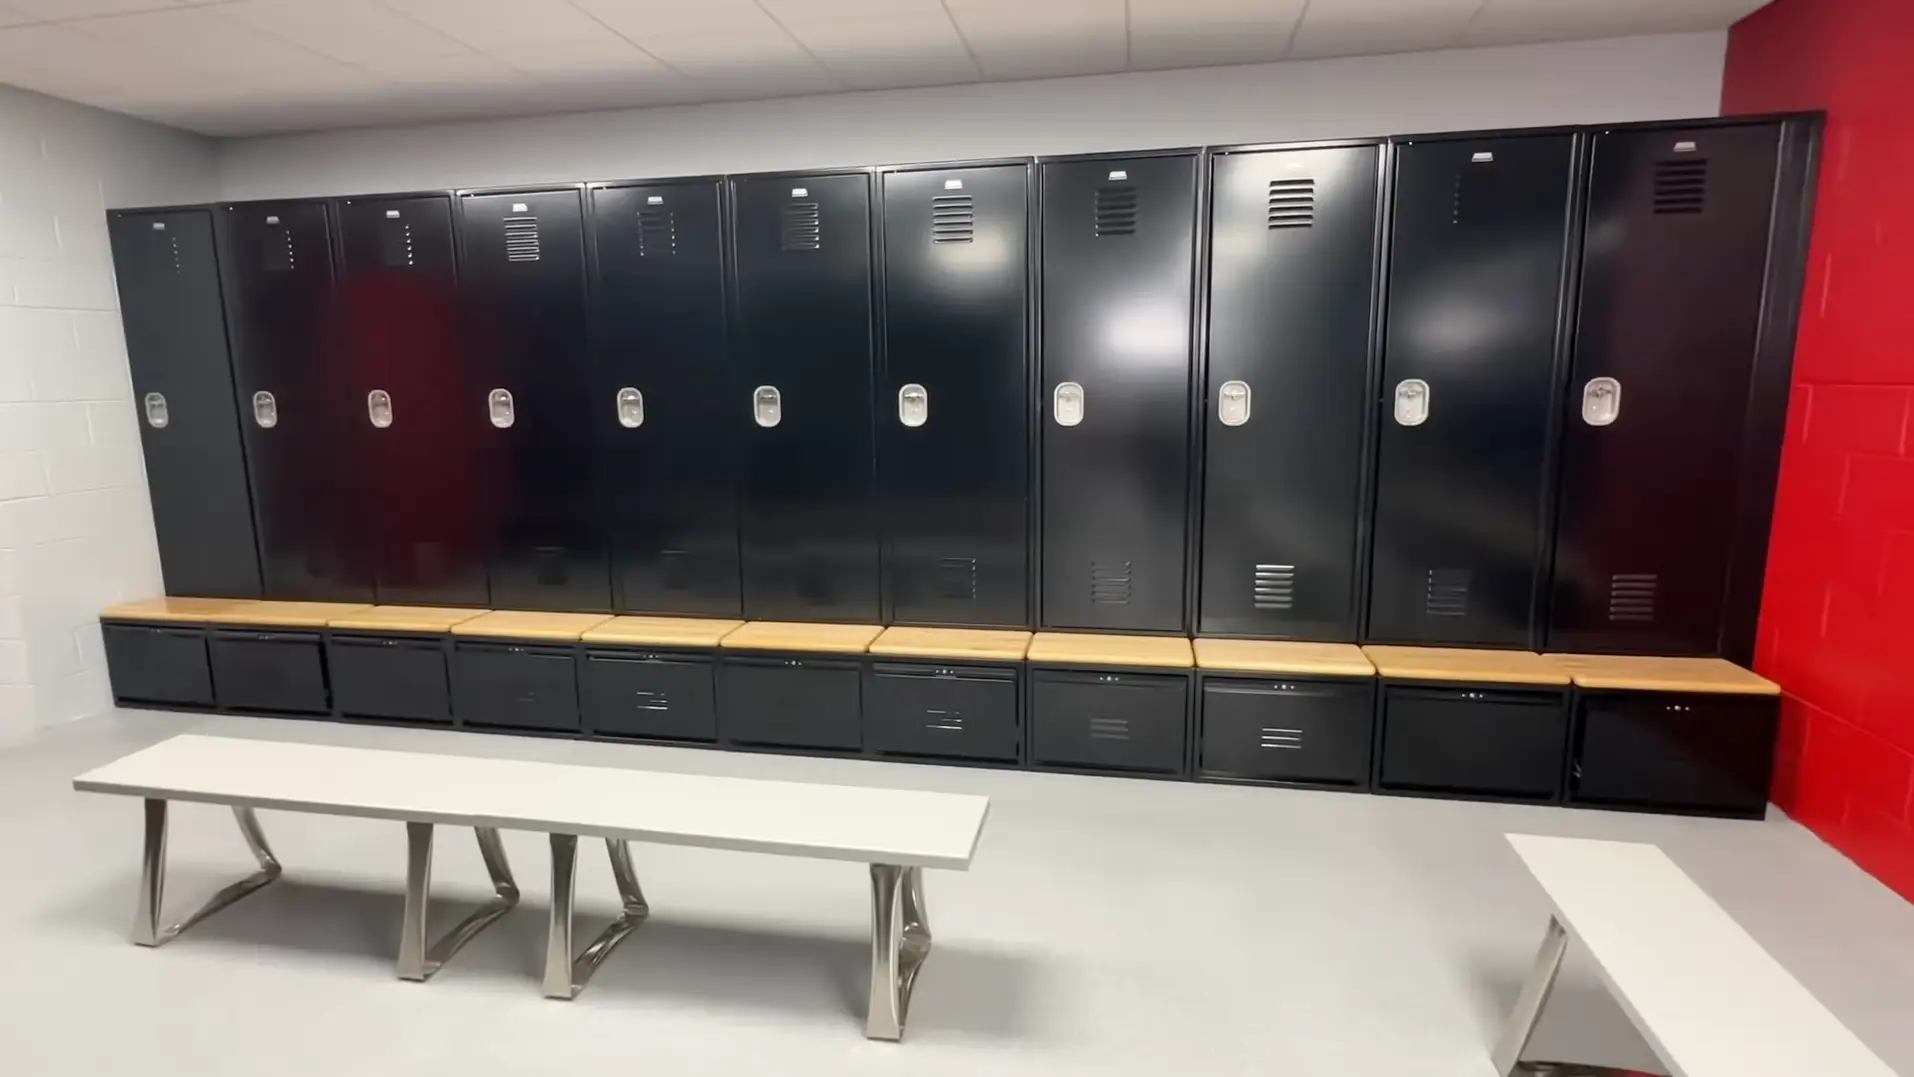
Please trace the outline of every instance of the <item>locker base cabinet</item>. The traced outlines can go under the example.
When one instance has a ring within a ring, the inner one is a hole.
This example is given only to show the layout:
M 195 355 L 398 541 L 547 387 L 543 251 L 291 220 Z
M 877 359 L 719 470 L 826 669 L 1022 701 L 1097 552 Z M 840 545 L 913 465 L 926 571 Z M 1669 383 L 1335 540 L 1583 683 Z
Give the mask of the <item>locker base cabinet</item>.
M 1547 802 L 1560 801 L 1567 737 L 1567 691 L 1560 689 L 1517 689 L 1495 684 L 1459 685 L 1451 683 L 1386 682 L 1381 686 L 1378 733 L 1381 740 L 1374 785 L 1381 790 Z
M 216 703 L 222 710 L 293 714 L 330 714 L 331 708 L 321 637 L 317 632 L 294 632 L 215 629 L 208 642 Z
M 1187 774 L 1190 676 L 1187 672 L 1143 672 L 1132 669 L 1088 668 L 1035 668 L 1031 669 L 1029 758 L 1032 767 L 1112 771 L 1130 771 L 1174 776 Z
M 1766 811 L 1779 723 L 1779 697 L 1600 691 L 1576 693 L 1574 756 L 1567 797 L 1570 804 L 1726 815 L 1761 818 Z
M 868 669 L 864 689 L 864 747 L 879 755 L 1016 764 L 1021 758 L 1020 683 L 1018 667 L 887 661 L 873 661 Z
M 392 635 L 332 633 L 327 640 L 327 658 L 335 712 L 342 717 L 446 725 L 452 721 L 447 637 L 409 634 Z
M 597 736 L 650 740 L 709 743 L 717 740 L 718 728 L 714 670 L 710 654 L 686 651 L 588 648 L 579 670 L 579 688 L 585 729 Z
M 204 628 L 131 623 L 102 623 L 102 633 L 112 692 L 116 704 L 127 706 L 154 705 L 211 708 L 214 701 L 206 635 Z
M 719 664 L 718 693 L 721 735 L 726 743 L 741 746 L 856 752 L 862 749 L 861 662 L 854 659 L 788 654 L 726 654 Z
M 1308 680 L 1284 676 L 1261 678 L 1200 675 L 1197 774 L 1206 778 L 1366 790 L 1370 781 L 1375 713 L 1375 680 Z
M 575 647 L 563 645 L 523 643 L 476 643 L 456 641 L 452 657 L 451 678 L 453 708 L 460 724 L 466 726 L 575 733 L 581 731 Z

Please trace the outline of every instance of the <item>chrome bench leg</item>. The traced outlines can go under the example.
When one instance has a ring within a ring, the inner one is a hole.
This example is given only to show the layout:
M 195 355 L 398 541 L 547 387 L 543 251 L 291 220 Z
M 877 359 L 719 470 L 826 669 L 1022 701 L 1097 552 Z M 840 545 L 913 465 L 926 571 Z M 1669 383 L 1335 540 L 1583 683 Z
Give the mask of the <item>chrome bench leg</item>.
M 873 928 L 870 990 L 866 1038 L 894 1041 L 901 1040 L 915 979 L 933 944 L 926 913 L 921 868 L 872 864 Z
M 1496 1077 L 1618 1077 L 1637 1072 L 1568 1063 L 1524 1060 L 1534 1031 L 1547 1004 L 1567 950 L 1569 935 L 1559 920 L 1551 917 L 1545 936 L 1492 1056 Z
M 633 866 L 627 841 L 606 838 L 606 846 L 623 910 L 583 952 L 573 956 L 574 911 L 577 835 L 554 833 L 550 835 L 552 855 L 552 898 L 543 986 L 545 997 L 562 1000 L 574 999 L 613 950 L 648 917 L 649 908 Z
M 440 970 L 447 961 L 483 930 L 511 910 L 518 903 L 519 893 L 497 829 L 475 828 L 476 838 L 495 892 L 495 898 L 469 914 L 437 941 L 427 944 L 434 826 L 430 823 L 407 822 L 408 856 L 404 917 L 397 966 L 399 978 L 412 981 L 424 981 Z
M 235 807 L 233 811 L 238 825 L 261 870 L 222 889 L 189 916 L 167 927 L 161 924 L 165 875 L 169 804 L 166 800 L 149 798 L 144 801 L 144 838 L 140 890 L 132 940 L 138 945 L 154 948 L 170 941 L 195 924 L 269 884 L 281 876 L 282 868 L 269 846 L 254 810 L 248 807 Z

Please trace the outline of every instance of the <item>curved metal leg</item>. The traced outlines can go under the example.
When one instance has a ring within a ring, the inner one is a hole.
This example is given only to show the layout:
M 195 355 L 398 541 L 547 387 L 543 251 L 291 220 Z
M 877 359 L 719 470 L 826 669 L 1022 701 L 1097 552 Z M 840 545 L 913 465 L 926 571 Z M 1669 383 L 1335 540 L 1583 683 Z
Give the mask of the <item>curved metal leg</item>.
M 498 831 L 493 828 L 475 828 L 476 839 L 495 892 L 495 898 L 469 914 L 438 940 L 427 945 L 429 917 L 431 864 L 434 835 L 433 823 L 407 822 L 408 864 L 404 918 L 397 967 L 399 978 L 422 982 L 438 972 L 449 959 L 481 932 L 512 909 L 520 898 Z
M 926 912 L 921 868 L 874 864 L 870 866 L 873 890 L 873 931 L 870 991 L 866 1038 L 896 1041 L 901 1039 L 915 980 L 933 945 Z
M 132 940 L 140 946 L 156 947 L 168 942 L 195 924 L 269 884 L 280 877 L 283 868 L 272 852 L 253 808 L 234 807 L 234 815 L 244 838 L 259 865 L 259 871 L 222 889 L 189 916 L 169 926 L 161 926 L 164 885 L 169 803 L 162 799 L 145 799 L 144 804 L 144 837 L 141 884 Z
M 1529 974 L 1525 980 L 1515 1006 L 1491 1057 L 1496 1077 L 1516 1077 L 1523 1074 L 1538 1077 L 1624 1077 L 1632 1071 L 1567 1063 L 1527 1061 L 1523 1059 L 1549 998 L 1567 950 L 1570 935 L 1559 921 L 1552 916 Z
M 543 989 L 547 998 L 573 1000 L 615 948 L 637 928 L 648 915 L 649 909 L 632 862 L 627 841 L 606 839 L 606 845 L 623 911 L 584 951 L 573 958 L 574 909 L 577 836 L 555 833 L 550 835 L 553 864 L 552 901 Z

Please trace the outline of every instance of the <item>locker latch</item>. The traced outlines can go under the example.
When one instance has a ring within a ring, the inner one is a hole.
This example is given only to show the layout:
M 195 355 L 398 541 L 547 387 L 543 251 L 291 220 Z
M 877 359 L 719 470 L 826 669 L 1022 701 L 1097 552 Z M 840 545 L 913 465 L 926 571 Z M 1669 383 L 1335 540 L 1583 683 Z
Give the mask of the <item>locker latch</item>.
M 254 417 L 257 425 L 263 429 L 275 428 L 278 418 L 275 398 L 271 392 L 262 390 L 255 393 L 252 400 Z
M 635 387 L 625 387 L 618 390 L 616 397 L 616 408 L 618 420 L 621 426 L 628 429 L 634 429 L 642 426 L 645 416 L 643 394 Z
M 156 392 L 148 392 L 143 399 L 145 418 L 152 429 L 165 429 L 170 421 L 167 403 L 163 394 Z
M 1430 413 L 1430 386 L 1423 379 L 1405 379 L 1395 388 L 1393 413 L 1395 421 L 1400 425 L 1407 427 L 1418 426 L 1427 421 Z
M 393 420 L 393 404 L 389 394 L 386 390 L 375 389 L 368 393 L 367 406 L 369 421 L 374 428 L 383 429 L 390 427 Z
M 1251 389 L 1245 381 L 1233 380 L 1224 383 L 1219 389 L 1218 414 L 1219 420 L 1224 426 L 1238 427 L 1246 424 L 1251 415 L 1252 397 Z
M 513 396 L 509 390 L 498 388 L 488 393 L 488 411 L 491 424 L 498 429 L 510 428 L 515 423 L 515 406 Z
M 1053 411 L 1056 424 L 1069 428 L 1078 425 L 1083 421 L 1085 405 L 1083 388 L 1079 383 L 1066 381 L 1058 384 L 1053 391 Z
M 914 428 L 924 426 L 928 418 L 928 390 L 921 384 L 911 383 L 901 387 L 898 392 L 898 417 L 903 426 Z
M 1617 379 L 1607 376 L 1594 378 L 1587 382 L 1582 395 L 1581 417 L 1587 425 L 1600 427 L 1614 423 L 1619 416 L 1621 387 Z
M 781 392 L 774 386 L 764 385 L 756 388 L 753 393 L 753 416 L 756 423 L 763 428 L 774 428 L 781 422 Z

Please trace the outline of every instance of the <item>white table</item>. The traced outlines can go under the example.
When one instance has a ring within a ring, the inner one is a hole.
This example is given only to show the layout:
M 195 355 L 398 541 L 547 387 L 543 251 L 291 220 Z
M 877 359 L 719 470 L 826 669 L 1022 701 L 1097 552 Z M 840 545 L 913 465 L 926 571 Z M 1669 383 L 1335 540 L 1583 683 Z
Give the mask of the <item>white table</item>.
M 641 841 L 869 863 L 873 888 L 872 981 L 867 1036 L 901 1039 L 912 985 L 932 941 L 924 913 L 922 868 L 968 869 L 989 805 L 979 796 L 675 774 L 501 759 L 188 735 L 163 742 L 75 778 L 76 790 L 144 797 L 146 826 L 141 891 L 133 941 L 153 947 L 277 878 L 281 872 L 254 814 L 259 808 L 404 821 L 409 832 L 406 907 L 398 965 L 404 979 L 426 980 L 467 941 L 514 906 L 519 896 L 497 834 L 501 828 L 547 832 L 553 853 L 553 898 L 543 987 L 549 997 L 572 999 L 603 960 L 648 912 L 626 842 Z M 201 909 L 169 928 L 160 925 L 168 803 L 173 800 L 231 805 L 261 867 L 258 873 L 223 890 Z M 429 946 L 425 940 L 433 830 L 436 823 L 474 827 L 497 897 Z M 582 953 L 573 957 L 572 916 L 577 840 L 581 835 L 605 839 L 626 911 Z
M 1655 845 L 1512 834 L 1507 837 L 1552 902 L 1554 912 L 1540 951 L 1493 1057 L 1498 1077 L 1529 1073 L 1606 1071 L 1523 1061 L 1522 1056 L 1547 1000 L 1570 939 L 1578 941 L 1593 959 L 1608 990 L 1675 1077 L 1895 1077 L 1887 1067 Z

